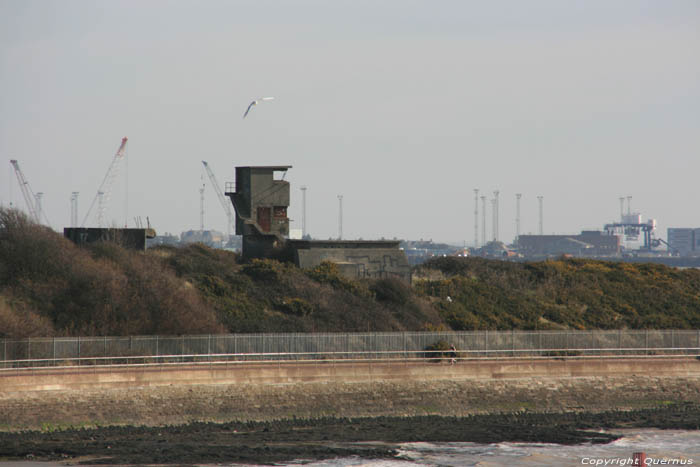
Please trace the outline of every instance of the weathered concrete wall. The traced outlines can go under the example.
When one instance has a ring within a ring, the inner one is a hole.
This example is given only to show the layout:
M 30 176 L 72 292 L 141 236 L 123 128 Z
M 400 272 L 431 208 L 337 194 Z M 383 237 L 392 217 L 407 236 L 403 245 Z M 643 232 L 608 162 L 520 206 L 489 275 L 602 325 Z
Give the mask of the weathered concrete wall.
M 287 242 L 288 246 L 292 251 L 292 255 L 297 266 L 303 268 L 312 268 L 324 261 L 337 263 L 342 274 L 352 279 L 396 277 L 405 280 L 410 280 L 410 268 L 404 251 L 398 248 L 399 241 L 314 241 L 292 240 Z
M 289 220 L 287 216 L 287 208 L 290 202 L 290 185 L 288 181 L 274 179 L 274 172 L 285 172 L 292 166 L 260 166 L 256 167 L 236 167 L 236 191 L 226 193 L 232 201 L 236 214 L 236 235 L 253 236 L 269 234 L 274 236 L 278 236 L 280 240 L 289 233 Z M 247 257 L 256 257 L 253 251 L 246 252 L 244 243 L 243 254 Z
M 82 246 L 98 242 L 110 242 L 119 244 L 125 248 L 137 250 L 145 251 L 147 243 L 147 239 L 155 238 L 156 234 L 155 230 L 150 228 L 103 228 L 65 227 L 63 235 L 77 245 Z
M 453 365 L 429 362 L 325 362 L 321 361 L 287 363 L 273 362 L 245 363 L 241 362 L 215 363 L 169 366 L 128 366 L 34 370 L 11 370 L 0 373 L 0 392 L 53 390 L 184 384 L 282 384 L 316 382 L 360 382 L 406 380 L 417 381 L 495 379 L 603 377 L 611 376 L 700 377 L 700 360 L 693 358 L 655 358 L 558 359 L 517 359 L 465 360 Z
M 289 417 L 409 415 L 433 414 L 452 415 L 523 410 L 546 411 L 595 411 L 666 406 L 673 402 L 700 402 L 700 362 L 694 359 L 608 360 L 542 360 L 525 364 L 513 361 L 493 362 L 464 362 L 453 366 L 444 364 L 396 365 L 335 365 L 331 364 L 244 366 L 224 368 L 190 367 L 176 372 L 161 367 L 126 371 L 47 371 L 0 377 L 0 429 L 15 429 L 50 426 L 125 424 L 150 425 L 173 424 L 196 420 L 226 421 L 231 420 L 261 420 Z

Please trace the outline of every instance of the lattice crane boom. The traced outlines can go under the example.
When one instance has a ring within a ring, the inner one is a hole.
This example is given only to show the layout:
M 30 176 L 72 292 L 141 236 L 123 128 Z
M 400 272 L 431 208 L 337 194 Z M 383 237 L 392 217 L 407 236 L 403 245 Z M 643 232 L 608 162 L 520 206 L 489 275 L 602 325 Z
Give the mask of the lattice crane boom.
M 97 217 L 98 226 L 103 227 L 105 213 L 110 199 L 112 187 L 117 175 L 120 163 L 124 158 L 128 137 L 123 137 L 120 145 L 104 178 L 99 188 L 95 197 L 92 202 L 84 219 L 82 225 L 84 227 L 89 218 L 96 203 L 98 204 Z
M 202 161 L 202 162 L 212 184 L 212 186 L 216 193 L 220 203 L 224 210 L 227 216 L 227 234 L 230 238 L 232 229 L 234 226 L 234 220 L 233 215 L 231 209 L 231 203 L 225 199 L 224 193 L 219 184 L 213 172 L 206 161 Z
M 35 222 L 40 223 L 41 221 L 35 204 L 36 196 L 32 191 L 26 178 L 20 168 L 17 160 L 11 160 L 10 162 L 13 167 L 19 183 L 21 191 L 30 214 L 30 216 Z

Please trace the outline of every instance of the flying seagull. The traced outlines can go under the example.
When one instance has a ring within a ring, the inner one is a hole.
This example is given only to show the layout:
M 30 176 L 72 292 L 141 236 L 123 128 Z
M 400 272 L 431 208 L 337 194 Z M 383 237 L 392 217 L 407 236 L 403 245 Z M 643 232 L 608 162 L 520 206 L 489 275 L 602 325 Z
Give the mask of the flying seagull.
M 258 104 L 263 101 L 267 101 L 272 100 L 275 98 L 273 97 L 262 97 L 251 102 L 245 112 L 243 116 L 244 119 L 248 114 L 252 108 L 254 106 Z

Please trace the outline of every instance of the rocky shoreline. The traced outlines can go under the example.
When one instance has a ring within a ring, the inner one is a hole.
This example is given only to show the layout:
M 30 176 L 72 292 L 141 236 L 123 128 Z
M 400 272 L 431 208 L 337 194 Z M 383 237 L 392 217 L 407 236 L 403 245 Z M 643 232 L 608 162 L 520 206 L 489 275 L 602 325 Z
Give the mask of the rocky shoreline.
M 567 444 L 592 443 L 608 443 L 618 438 L 614 429 L 646 428 L 700 430 L 700 404 L 670 404 L 663 408 L 626 411 L 549 413 L 522 412 L 502 414 L 487 414 L 458 417 L 438 416 L 290 419 L 270 421 L 214 423 L 195 422 L 182 425 L 160 426 L 117 426 L 46 431 L 0 432 L 0 460 L 65 460 L 93 464 L 181 464 L 233 462 L 263 464 L 353 456 L 368 458 L 396 458 L 400 442 L 472 442 L 481 443 L 516 442 L 533 442 Z
M 362 383 L 324 382 L 293 384 L 242 384 L 149 386 L 97 389 L 30 391 L 0 391 L 0 431 L 54 430 L 72 427 L 184 425 L 193 422 L 268 421 L 282 419 L 319 419 L 323 418 L 354 419 L 380 417 L 411 417 L 429 415 L 466 417 L 470 415 L 526 412 L 549 413 L 586 412 L 594 413 L 618 410 L 654 409 L 683 402 L 700 404 L 700 377 L 676 377 L 626 376 L 620 377 L 492 379 L 487 380 L 379 381 Z
M 524 442 L 571 444 L 613 442 L 616 429 L 700 429 L 700 377 L 635 376 L 413 381 L 404 380 L 351 383 L 334 381 L 290 384 L 239 384 L 147 386 L 74 390 L 0 391 L 0 460 L 41 460 L 96 464 L 160 464 L 273 463 L 354 456 L 376 459 L 396 457 L 403 442 L 474 442 L 479 443 Z

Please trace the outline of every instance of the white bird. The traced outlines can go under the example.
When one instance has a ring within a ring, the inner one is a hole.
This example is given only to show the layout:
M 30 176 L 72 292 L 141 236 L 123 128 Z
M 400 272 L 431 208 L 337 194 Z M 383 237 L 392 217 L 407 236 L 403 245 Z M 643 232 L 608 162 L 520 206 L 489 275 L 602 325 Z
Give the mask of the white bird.
M 243 116 L 244 119 L 248 114 L 252 108 L 254 106 L 258 104 L 263 101 L 267 101 L 272 100 L 275 98 L 273 97 L 262 97 L 251 102 L 245 112 Z

